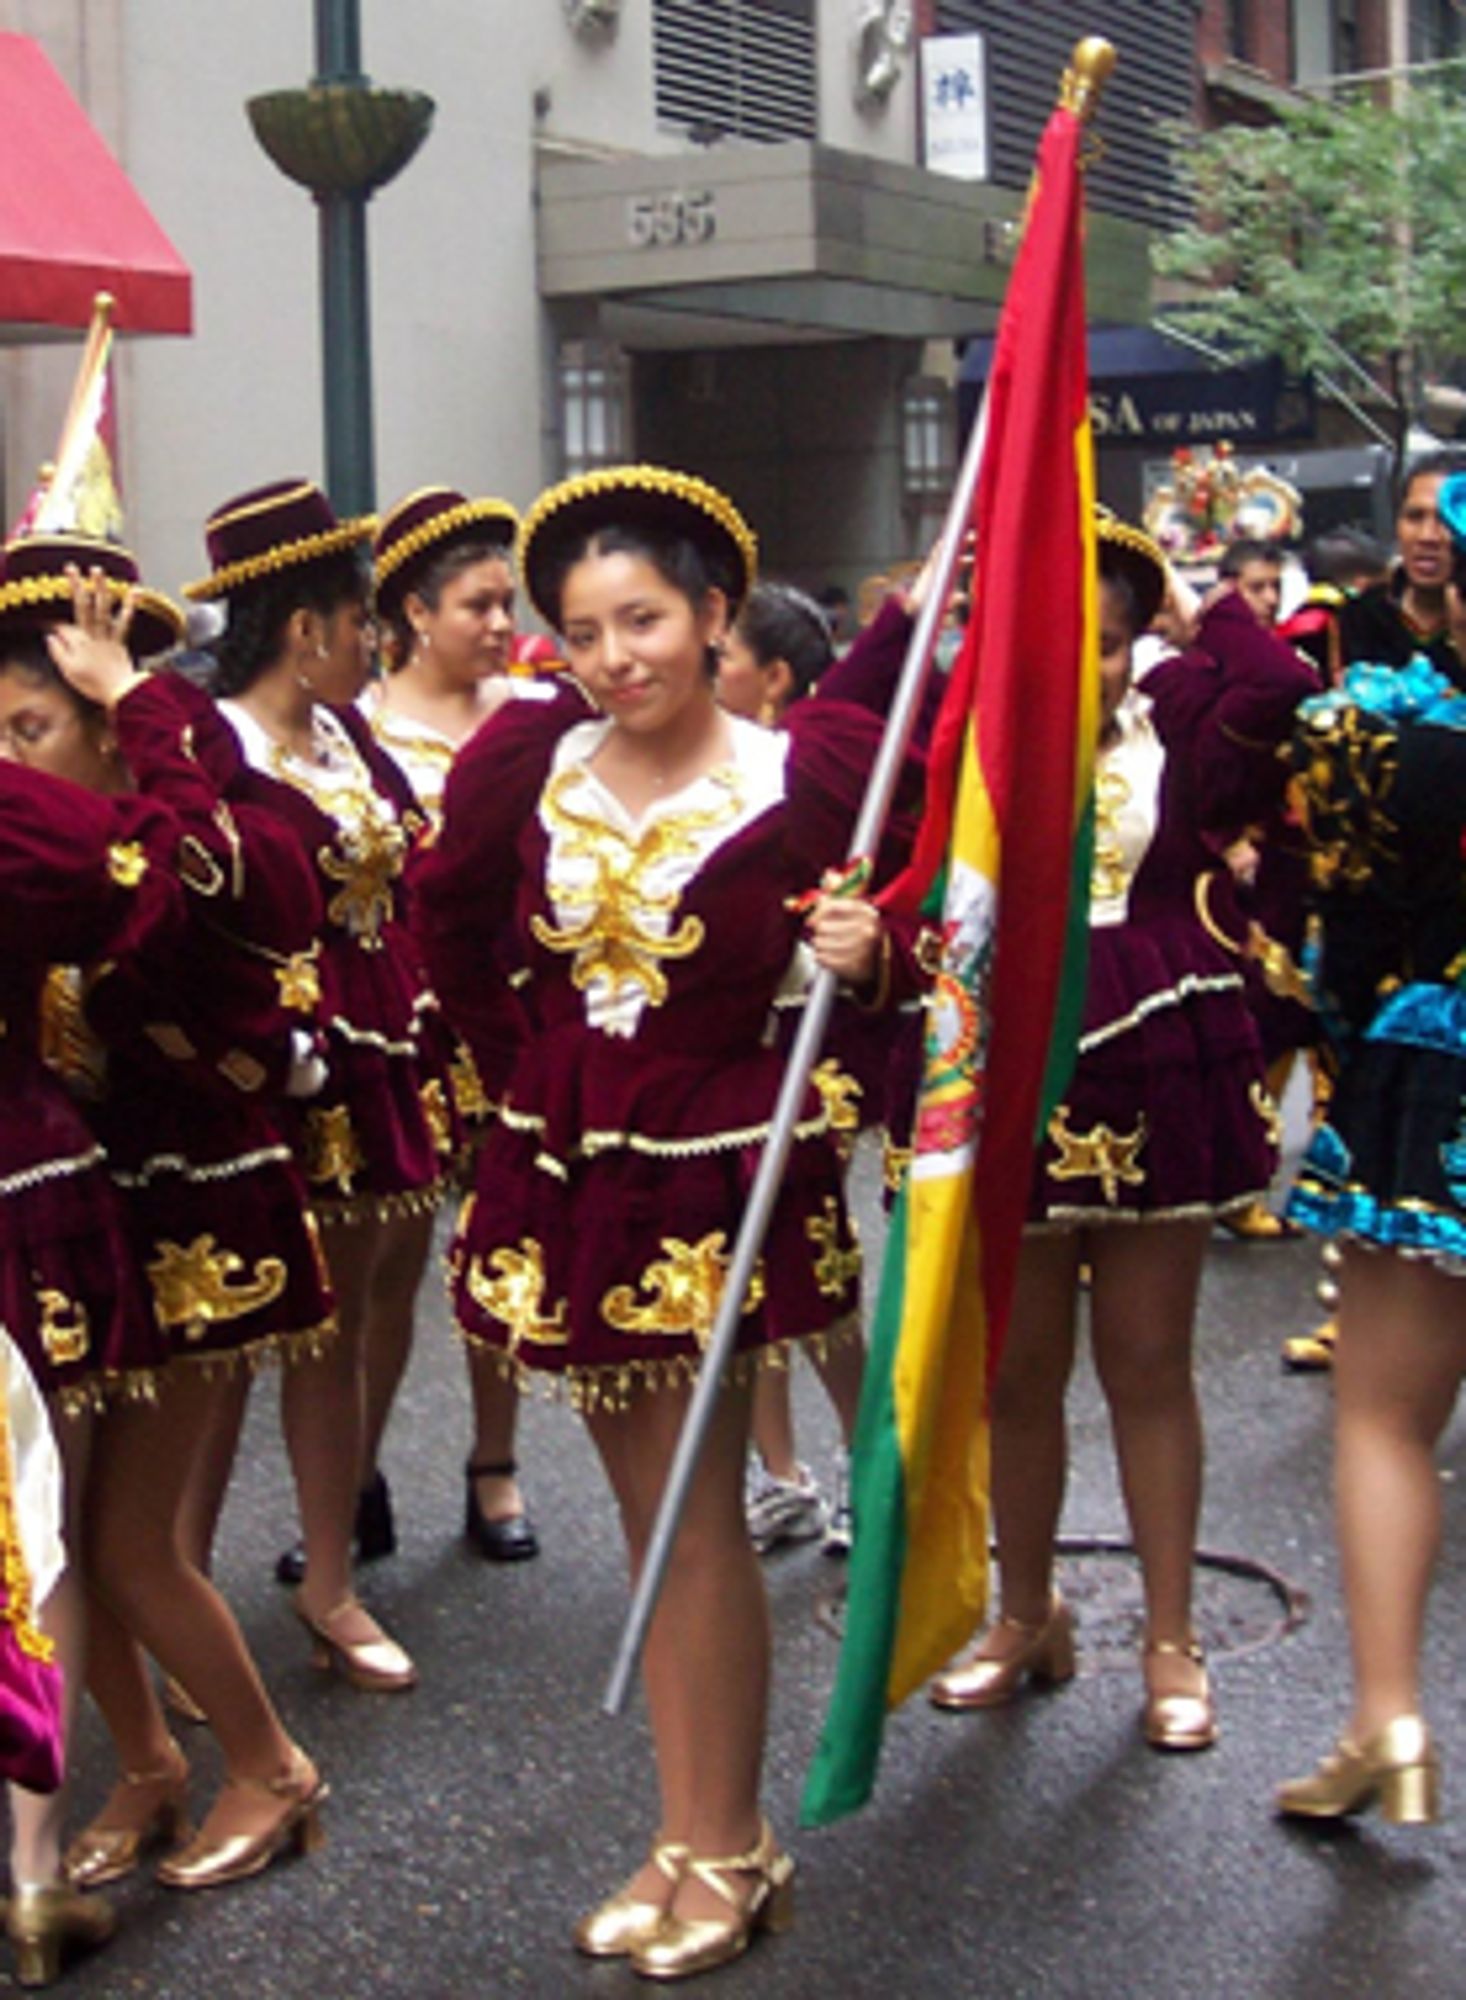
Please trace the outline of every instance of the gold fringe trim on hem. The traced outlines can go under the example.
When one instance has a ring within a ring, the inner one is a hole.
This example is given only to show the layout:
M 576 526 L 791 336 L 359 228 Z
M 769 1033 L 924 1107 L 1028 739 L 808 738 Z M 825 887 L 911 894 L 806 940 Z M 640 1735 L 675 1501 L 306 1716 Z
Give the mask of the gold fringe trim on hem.
M 513 1382 L 520 1394 L 564 1404 L 581 1414 L 623 1412 L 636 1397 L 662 1390 L 690 1387 L 696 1380 L 704 1358 L 700 1352 L 554 1370 L 531 1367 L 514 1354 L 466 1329 L 455 1316 L 453 1324 L 456 1337 L 476 1354 L 491 1358 L 501 1379 Z M 817 1361 L 863 1337 L 860 1313 L 851 1312 L 821 1328 L 734 1354 L 727 1375 L 735 1386 L 745 1387 L 765 1371 L 788 1371 L 796 1350 L 811 1353 Z
M 1148 1210 L 1126 1209 L 1100 1209 L 1057 1207 L 1050 1210 L 1044 1219 L 1025 1223 L 1024 1234 L 1037 1236 L 1068 1233 L 1076 1229 L 1111 1224 L 1136 1225 L 1189 1220 L 1217 1221 L 1246 1208 L 1266 1195 L 1266 1187 L 1231 1197 L 1220 1203 L 1196 1203 Z
M 422 1215 L 435 1211 L 450 1191 L 448 1182 L 441 1178 L 422 1189 L 404 1191 L 387 1195 L 370 1195 L 336 1200 L 312 1195 L 308 1204 L 310 1212 L 322 1227 L 350 1227 Z
M 261 1336 L 232 1349 L 208 1350 L 177 1348 L 170 1352 L 165 1372 L 176 1367 L 202 1372 L 206 1377 L 217 1375 L 233 1378 L 243 1366 L 253 1376 L 273 1365 L 289 1366 L 322 1358 L 339 1334 L 339 1324 L 334 1313 L 310 1328 Z
M 86 1376 L 82 1380 L 65 1384 L 48 1393 L 64 1417 L 69 1419 L 88 1414 L 104 1414 L 109 1407 L 121 1403 L 157 1403 L 158 1368 L 109 1371 Z

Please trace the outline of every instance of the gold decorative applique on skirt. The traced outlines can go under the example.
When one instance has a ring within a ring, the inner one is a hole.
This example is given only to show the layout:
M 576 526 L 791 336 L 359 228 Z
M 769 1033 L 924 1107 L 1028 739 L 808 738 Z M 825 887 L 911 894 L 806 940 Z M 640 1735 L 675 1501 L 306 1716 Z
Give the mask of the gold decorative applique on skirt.
M 542 1247 L 534 1238 L 524 1237 L 517 1250 L 501 1246 L 488 1257 L 489 1276 L 479 1255 L 472 1258 L 464 1278 L 467 1291 L 479 1308 L 508 1329 L 508 1353 L 515 1354 L 526 1341 L 538 1346 L 566 1346 L 569 1336 L 565 1325 L 566 1303 L 562 1298 L 547 1318 L 544 1311 L 546 1276 Z
M 1132 1133 L 1118 1133 L 1102 1122 L 1081 1135 L 1068 1129 L 1067 1107 L 1061 1105 L 1049 1120 L 1048 1136 L 1061 1155 L 1048 1169 L 1049 1176 L 1058 1182 L 1094 1178 L 1100 1183 L 1107 1205 L 1116 1205 L 1120 1185 L 1142 1187 L 1147 1176 L 1137 1160 L 1147 1137 L 1147 1123 L 1143 1115 Z
M 340 1105 L 308 1111 L 304 1123 L 305 1174 L 313 1186 L 337 1186 L 348 1196 L 354 1191 L 354 1183 L 366 1165 L 365 1157 L 355 1133 L 348 1106 Z
M 853 1243 L 847 1248 L 841 1244 L 841 1223 L 838 1205 L 833 1196 L 826 1196 L 823 1216 L 808 1216 L 805 1223 L 806 1233 L 819 1252 L 812 1273 L 821 1294 L 839 1299 L 859 1277 L 862 1265 L 862 1254 L 858 1244 Z
M 660 1239 L 664 1257 L 649 1264 L 635 1287 L 623 1285 L 610 1289 L 601 1300 L 601 1313 L 607 1324 L 621 1333 L 678 1336 L 692 1335 L 701 1347 L 707 1343 L 719 1305 L 729 1261 L 726 1232 L 710 1232 L 694 1244 L 671 1236 Z M 762 1302 L 766 1291 L 762 1263 L 756 1267 L 742 1311 L 753 1312 Z
M 158 1316 L 164 1327 L 182 1332 L 186 1340 L 202 1340 L 213 1325 L 234 1320 L 274 1302 L 286 1290 L 287 1268 L 279 1257 L 264 1257 L 255 1264 L 253 1274 L 236 1283 L 239 1274 L 246 1271 L 245 1258 L 220 1246 L 212 1233 L 196 1237 L 187 1247 L 166 1240 L 159 1243 L 157 1257 L 146 1266 Z

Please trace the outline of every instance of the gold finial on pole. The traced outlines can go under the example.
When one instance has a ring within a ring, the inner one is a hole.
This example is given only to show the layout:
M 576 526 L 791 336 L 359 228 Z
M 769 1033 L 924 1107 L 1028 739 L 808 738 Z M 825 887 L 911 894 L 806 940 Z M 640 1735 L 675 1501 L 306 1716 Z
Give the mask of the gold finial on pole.
M 1060 106 L 1086 121 L 1093 117 L 1101 93 L 1114 69 L 1118 55 L 1113 45 L 1102 37 L 1091 35 L 1076 44 L 1061 82 L 1059 98 Z

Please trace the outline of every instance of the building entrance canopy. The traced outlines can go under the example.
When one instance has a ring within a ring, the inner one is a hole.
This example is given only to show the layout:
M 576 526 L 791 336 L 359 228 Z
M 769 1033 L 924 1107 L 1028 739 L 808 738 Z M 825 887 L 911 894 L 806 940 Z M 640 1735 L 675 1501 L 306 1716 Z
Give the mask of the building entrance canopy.
M 539 165 L 538 244 L 541 295 L 629 347 L 723 346 L 879 336 L 920 339 L 955 337 L 995 321 L 1010 273 L 1020 194 L 802 141 L 765 145 L 724 145 L 674 153 L 591 160 L 542 153 Z M 1149 304 L 1149 278 L 1143 230 L 1106 215 L 1091 217 L 1091 270 L 1114 315 Z
M 41 48 L 27 36 L 0 34 L 0 341 L 31 341 L 87 328 L 96 292 L 111 292 L 116 302 L 112 321 L 121 332 L 187 334 L 192 330 L 191 274 Z

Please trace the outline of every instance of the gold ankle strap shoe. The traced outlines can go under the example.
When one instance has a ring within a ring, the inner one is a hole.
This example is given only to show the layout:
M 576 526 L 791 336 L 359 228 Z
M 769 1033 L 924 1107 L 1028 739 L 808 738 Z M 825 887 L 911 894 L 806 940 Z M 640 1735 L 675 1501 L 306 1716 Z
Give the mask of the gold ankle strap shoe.
M 1311 1775 L 1284 1783 L 1277 1796 L 1277 1808 L 1284 1816 L 1332 1820 L 1376 1806 L 1387 1821 L 1398 1824 L 1431 1824 L 1439 1817 L 1440 1765 L 1425 1724 L 1417 1714 L 1397 1716 L 1362 1747 L 1342 1738 Z
M 756 1931 L 783 1932 L 792 1924 L 794 1862 L 779 1849 L 772 1829 L 765 1819 L 756 1845 L 744 1854 L 724 1858 L 688 1857 L 683 1870 L 729 1905 L 727 1916 L 696 1918 L 670 1911 L 630 1955 L 631 1967 L 643 1977 L 667 1981 L 689 1977 L 727 1963 L 744 1953 Z M 726 1879 L 752 1875 L 751 1886 Z
M 1198 1684 L 1192 1690 L 1148 1691 L 1142 1721 L 1145 1739 L 1153 1747 L 1168 1751 L 1195 1751 L 1209 1748 L 1216 1742 L 1219 1733 L 1212 1693 L 1201 1647 L 1193 1636 L 1184 1641 L 1154 1641 L 1145 1646 L 1145 1660 L 1181 1658 L 1195 1664 Z
M 651 1849 L 649 1859 L 666 1879 L 669 1886 L 667 1898 L 658 1902 L 636 1894 L 630 1887 L 623 1888 L 580 1921 L 573 1934 L 574 1947 L 585 1955 L 598 1958 L 629 1956 L 662 1922 L 667 1906 L 691 1856 L 686 1843 L 657 1841 Z

